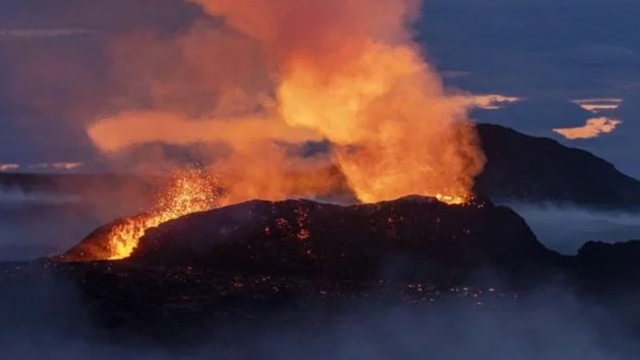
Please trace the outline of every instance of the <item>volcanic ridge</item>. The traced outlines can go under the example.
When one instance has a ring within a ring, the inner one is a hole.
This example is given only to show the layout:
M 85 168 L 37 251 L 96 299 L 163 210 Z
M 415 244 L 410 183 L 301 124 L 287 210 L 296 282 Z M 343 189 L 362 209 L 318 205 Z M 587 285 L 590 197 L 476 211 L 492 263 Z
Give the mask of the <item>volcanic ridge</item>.
M 559 263 L 562 257 L 546 248 L 540 243 L 521 217 L 507 207 L 497 206 L 486 200 L 477 200 L 464 205 L 448 205 L 431 198 L 414 196 L 374 204 L 343 206 L 304 200 L 290 200 L 278 202 L 252 201 L 213 210 L 188 215 L 148 230 L 127 261 L 143 265 L 158 265 L 195 266 L 231 272 L 306 276 L 328 278 L 372 278 L 380 275 L 386 265 L 396 264 L 408 274 L 431 274 L 450 269 L 469 270 L 487 266 L 514 269 L 544 267 Z M 68 261 L 97 260 L 94 256 L 101 253 L 100 249 L 108 245 L 108 237 L 114 227 L 132 219 L 122 219 L 100 228 L 60 257 Z

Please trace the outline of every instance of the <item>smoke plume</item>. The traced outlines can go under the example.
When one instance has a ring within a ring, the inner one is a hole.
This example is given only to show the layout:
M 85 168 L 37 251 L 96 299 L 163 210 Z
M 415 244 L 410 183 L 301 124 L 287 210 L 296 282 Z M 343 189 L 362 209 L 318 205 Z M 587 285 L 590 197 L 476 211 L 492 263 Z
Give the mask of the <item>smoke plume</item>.
M 437 196 L 453 201 L 469 196 L 474 177 L 482 170 L 484 158 L 478 146 L 476 132 L 467 117 L 468 103 L 446 92 L 438 75 L 425 60 L 417 43 L 412 39 L 411 24 L 419 16 L 421 0 L 184 0 L 198 5 L 216 21 L 198 23 L 176 40 L 149 33 L 138 34 L 115 41 L 111 48 L 115 76 L 127 89 L 126 110 L 98 118 L 86 131 L 100 151 L 117 153 L 137 145 L 154 142 L 182 145 L 209 142 L 224 144 L 228 150 L 220 154 L 212 166 L 222 178 L 243 179 L 243 184 L 229 194 L 235 201 L 255 196 L 277 200 L 286 196 L 325 193 L 334 175 L 305 182 L 305 190 L 284 175 L 303 165 L 315 165 L 320 161 L 289 153 L 283 144 L 298 145 L 326 139 L 332 146 L 328 161 L 339 167 L 349 186 L 361 201 L 370 202 L 397 198 L 409 194 Z

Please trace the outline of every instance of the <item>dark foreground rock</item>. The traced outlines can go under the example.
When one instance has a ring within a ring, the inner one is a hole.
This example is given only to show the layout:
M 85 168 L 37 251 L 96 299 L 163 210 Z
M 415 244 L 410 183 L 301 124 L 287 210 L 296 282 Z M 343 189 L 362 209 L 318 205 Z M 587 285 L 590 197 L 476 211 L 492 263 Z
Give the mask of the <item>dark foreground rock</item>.
M 604 283 L 610 286 L 620 285 L 627 286 L 631 283 L 640 283 L 640 241 L 636 240 L 620 243 L 588 242 L 580 249 L 575 259 L 578 266 L 580 275 L 593 283 Z

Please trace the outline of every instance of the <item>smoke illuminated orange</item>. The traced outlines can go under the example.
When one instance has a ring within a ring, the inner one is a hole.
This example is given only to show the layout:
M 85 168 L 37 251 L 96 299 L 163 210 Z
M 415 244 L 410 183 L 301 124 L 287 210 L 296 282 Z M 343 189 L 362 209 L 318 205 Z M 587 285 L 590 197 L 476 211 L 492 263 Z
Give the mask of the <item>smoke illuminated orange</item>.
M 479 147 L 476 130 L 467 115 L 470 103 L 458 95 L 447 93 L 438 75 L 427 62 L 409 30 L 412 21 L 418 18 L 421 0 L 184 0 L 199 5 L 209 16 L 224 20 L 214 25 L 198 23 L 190 31 L 171 41 L 155 39 L 114 42 L 114 59 L 116 76 L 138 93 L 147 85 L 144 103 L 98 119 L 86 131 L 100 151 L 115 154 L 145 143 L 159 142 L 183 146 L 203 142 L 224 145 L 224 151 L 212 154 L 211 174 L 219 175 L 227 192 L 224 204 L 257 198 L 277 200 L 293 196 L 322 194 L 334 191 L 340 186 L 335 173 L 312 170 L 313 176 L 291 177 L 291 172 L 303 173 L 322 164 L 337 167 L 348 186 L 360 201 L 368 203 L 394 199 L 409 195 L 432 196 L 451 204 L 465 203 L 470 197 L 474 179 L 484 166 L 484 157 Z M 112 238 L 113 258 L 123 258 L 130 254 L 144 230 L 193 211 L 205 210 L 212 205 L 197 179 L 194 184 L 171 190 L 167 198 L 176 201 L 151 214 L 140 223 L 123 226 Z M 286 150 L 288 146 L 323 140 L 331 144 L 328 155 L 310 157 Z M 185 205 L 182 200 L 193 196 L 201 200 Z
M 451 203 L 460 203 L 470 195 L 474 178 L 482 169 L 484 158 L 477 143 L 477 133 L 466 115 L 470 104 L 454 94 L 447 94 L 438 75 L 427 63 L 408 29 L 419 14 L 421 0 L 185 0 L 199 5 L 211 16 L 224 19 L 224 25 L 214 26 L 196 24 L 191 32 L 168 44 L 150 41 L 152 49 L 147 57 L 136 41 L 136 59 L 126 59 L 128 75 L 160 66 L 148 88 L 153 110 L 130 109 L 106 118 L 102 117 L 88 129 L 89 136 L 102 151 L 118 152 L 132 146 L 156 141 L 183 146 L 198 142 L 224 143 L 231 151 L 215 157 L 213 167 L 215 174 L 222 167 L 226 175 L 257 191 L 252 196 L 273 200 L 292 195 L 290 183 L 281 181 L 282 174 L 301 164 L 316 160 L 272 150 L 274 143 L 303 144 L 308 141 L 326 140 L 332 144 L 329 160 L 339 167 L 353 192 L 364 202 L 387 200 L 411 194 L 434 196 Z M 204 112 L 197 96 L 186 96 L 194 92 L 210 98 L 215 105 Z M 317 179 L 306 192 L 314 193 L 321 179 Z M 263 168 L 259 176 L 243 177 L 254 173 Z M 139 70 L 130 66 L 141 62 Z
M 113 260 L 128 258 L 136 248 L 140 239 L 148 229 L 158 226 L 163 223 L 191 213 L 209 210 L 217 206 L 216 187 L 215 181 L 206 174 L 195 171 L 182 172 L 176 175 L 165 193 L 159 198 L 154 211 L 137 217 L 128 219 L 122 224 L 113 228 L 108 236 L 108 243 L 109 254 L 108 259 Z

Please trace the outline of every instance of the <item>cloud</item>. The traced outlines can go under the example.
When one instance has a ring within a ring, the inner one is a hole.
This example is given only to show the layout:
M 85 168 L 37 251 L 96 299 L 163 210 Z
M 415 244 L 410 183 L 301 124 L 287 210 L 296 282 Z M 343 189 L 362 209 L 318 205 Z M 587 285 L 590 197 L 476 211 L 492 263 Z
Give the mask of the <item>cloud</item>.
M 446 70 L 448 71 L 442 71 L 440 74 L 443 78 L 452 79 L 470 76 L 471 74 L 470 72 L 464 71 Z
M 8 172 L 17 170 L 20 167 L 19 164 L 11 163 L 3 163 L 5 164 L 0 164 L 0 172 Z
M 497 94 L 489 94 L 485 95 L 478 95 L 473 97 L 474 105 L 479 108 L 489 110 L 494 110 L 501 109 L 508 105 L 518 102 L 522 101 L 523 99 L 516 97 Z
M 477 107 L 473 114 L 474 118 L 481 122 L 493 123 L 514 128 L 515 129 L 536 136 L 548 136 L 551 129 L 555 128 L 576 127 L 580 127 L 584 125 L 586 120 L 594 117 L 592 113 L 583 109 L 579 106 L 564 99 L 560 100 L 554 99 L 527 98 L 499 109 L 489 110 Z
M 17 163 L 0 163 L 0 172 L 10 172 L 15 171 L 21 169 L 26 169 L 34 171 L 43 171 L 47 170 L 62 171 L 72 171 L 81 169 L 85 164 L 81 162 L 54 162 L 52 163 L 39 163 L 35 164 L 21 165 Z
M 588 119 L 586 123 L 583 127 L 553 129 L 553 131 L 570 140 L 589 139 L 597 137 L 603 134 L 610 133 L 614 131 L 621 121 L 617 119 L 608 118 L 604 117 Z
M 457 96 L 456 99 L 462 105 L 472 109 L 493 110 L 497 110 L 502 109 L 509 105 L 523 101 L 524 99 L 518 97 L 499 94 L 473 94 L 469 95 L 465 95 Z
M 170 32 L 180 29 L 194 18 L 203 16 L 202 12 L 195 6 L 188 4 L 181 0 L 105 0 L 3 0 L 0 4 L 0 23 L 4 28 L 13 29 L 56 29 L 60 28 L 69 29 L 93 29 L 106 33 L 129 31 L 141 27 L 149 27 L 162 29 Z
M 588 99 L 584 99 L 574 100 L 571 102 L 574 103 L 586 110 L 595 113 L 599 113 L 603 111 L 610 111 L 617 110 L 623 102 L 623 99 L 615 98 L 592 98 Z
M 85 165 L 80 162 L 57 162 L 53 163 L 42 163 L 30 165 L 27 167 L 32 170 L 47 170 L 66 171 L 70 171 L 77 170 L 83 167 Z
M 93 34 L 97 33 L 95 30 L 75 28 L 60 28 L 38 29 L 34 29 L 27 28 L 23 29 L 0 30 L 0 38 L 42 38 L 57 37 L 78 35 L 82 35 Z

